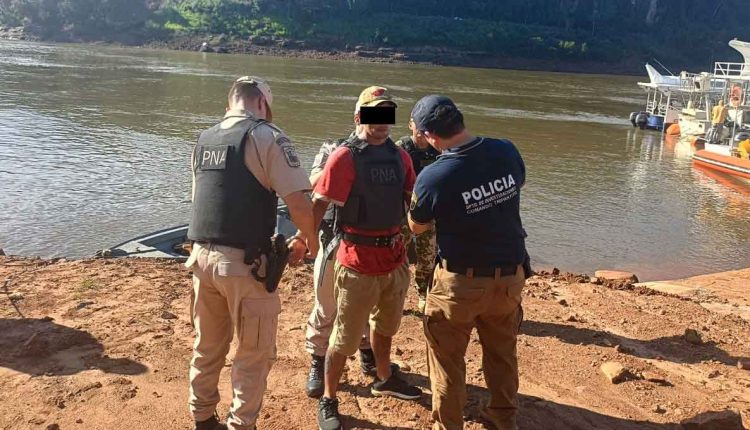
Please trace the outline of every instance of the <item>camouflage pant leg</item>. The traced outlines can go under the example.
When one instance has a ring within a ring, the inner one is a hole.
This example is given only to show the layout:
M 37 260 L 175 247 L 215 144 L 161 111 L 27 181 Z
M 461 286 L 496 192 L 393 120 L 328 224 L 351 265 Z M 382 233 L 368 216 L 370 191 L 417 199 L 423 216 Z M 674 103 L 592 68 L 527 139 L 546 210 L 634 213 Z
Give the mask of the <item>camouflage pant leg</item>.
M 434 228 L 416 236 L 416 274 L 415 279 L 416 283 L 416 287 L 421 297 L 425 297 L 430 286 L 433 274 L 436 255 L 436 238 Z
M 407 257 L 410 265 L 415 264 L 417 260 L 416 254 L 416 250 L 414 240 L 414 236 L 409 227 L 407 223 L 402 226 L 402 234 L 405 248 L 407 253 Z

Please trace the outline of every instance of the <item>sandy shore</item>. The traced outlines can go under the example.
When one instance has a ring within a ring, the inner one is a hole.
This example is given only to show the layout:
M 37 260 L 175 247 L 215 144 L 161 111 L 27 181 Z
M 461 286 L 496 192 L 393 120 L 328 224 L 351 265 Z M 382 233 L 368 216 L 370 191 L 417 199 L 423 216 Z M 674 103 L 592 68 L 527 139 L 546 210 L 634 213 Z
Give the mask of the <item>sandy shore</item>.
M 733 310 L 747 305 L 750 269 L 669 282 L 687 291 L 659 291 L 648 285 L 592 284 L 586 276 L 541 274 L 528 280 L 524 295 L 526 318 L 519 341 L 521 373 L 521 428 L 525 430 L 560 429 L 735 429 L 750 425 L 750 371 L 742 368 L 750 357 L 750 323 Z M 87 259 L 66 261 L 0 257 L 0 429 L 191 429 L 186 405 L 188 364 L 193 334 L 189 316 L 190 274 L 173 261 Z M 309 359 L 303 348 L 304 326 L 311 304 L 311 267 L 288 270 L 281 288 L 283 306 L 278 335 L 278 360 L 272 371 L 259 429 L 315 429 L 316 402 L 304 396 L 303 388 Z M 354 359 L 345 375 L 341 409 L 349 429 L 421 429 L 430 427 L 429 394 L 417 403 L 371 397 L 368 390 L 369 379 L 361 374 Z M 395 340 L 395 359 L 401 363 L 409 380 L 427 390 L 426 364 L 420 318 L 416 311 L 416 295 L 410 293 L 401 330 Z M 474 337 L 467 356 L 469 402 L 466 412 L 469 429 L 486 429 L 477 412 L 488 396 L 481 374 L 481 358 L 478 341 Z M 611 383 L 600 367 L 614 361 L 625 369 L 621 383 Z M 221 380 L 221 415 L 227 412 L 229 390 L 227 366 Z M 725 422 L 721 428 L 689 423 L 712 419 Z

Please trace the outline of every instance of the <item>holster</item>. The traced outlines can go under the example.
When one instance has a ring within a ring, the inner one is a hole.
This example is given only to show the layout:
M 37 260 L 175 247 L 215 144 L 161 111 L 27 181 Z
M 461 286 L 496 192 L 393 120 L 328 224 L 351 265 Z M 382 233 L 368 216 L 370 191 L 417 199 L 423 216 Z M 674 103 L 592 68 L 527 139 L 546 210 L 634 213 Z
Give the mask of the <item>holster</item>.
M 266 270 L 265 276 L 260 276 L 258 272 L 258 267 L 252 268 L 252 274 L 256 280 L 263 283 L 266 289 L 269 293 L 273 293 L 277 288 L 282 276 L 288 262 L 289 250 L 287 246 L 285 236 L 281 234 L 276 234 L 271 240 L 271 245 L 266 256 Z
M 527 279 L 534 275 L 534 273 L 531 267 L 530 258 L 530 257 L 527 252 L 524 260 L 523 264 L 522 264 L 524 272 L 525 279 Z
M 323 219 L 320 226 L 321 234 L 320 240 L 321 244 L 321 249 L 325 249 L 331 242 L 335 237 L 334 223 L 333 220 L 327 220 Z

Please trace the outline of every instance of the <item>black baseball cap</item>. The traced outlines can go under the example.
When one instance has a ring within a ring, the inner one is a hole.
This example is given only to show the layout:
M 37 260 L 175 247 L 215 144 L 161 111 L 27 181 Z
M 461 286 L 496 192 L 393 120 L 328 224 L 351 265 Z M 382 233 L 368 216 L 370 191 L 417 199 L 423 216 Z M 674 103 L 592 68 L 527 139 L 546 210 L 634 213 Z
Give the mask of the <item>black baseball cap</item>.
M 440 129 L 442 123 L 450 118 L 455 117 L 459 111 L 457 107 L 451 99 L 445 96 L 439 95 L 428 95 L 419 100 L 414 107 L 411 113 L 411 118 L 419 131 L 426 131 L 433 132 L 437 129 Z

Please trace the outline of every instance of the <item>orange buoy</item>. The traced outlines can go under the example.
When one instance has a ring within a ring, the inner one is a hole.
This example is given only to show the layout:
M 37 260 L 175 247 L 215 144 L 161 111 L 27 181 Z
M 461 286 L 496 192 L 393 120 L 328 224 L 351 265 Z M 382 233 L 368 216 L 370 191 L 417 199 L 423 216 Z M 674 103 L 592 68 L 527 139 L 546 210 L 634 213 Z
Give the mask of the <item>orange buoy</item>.
M 676 123 L 672 123 L 667 129 L 667 134 L 673 136 L 679 135 L 681 134 L 680 125 Z

